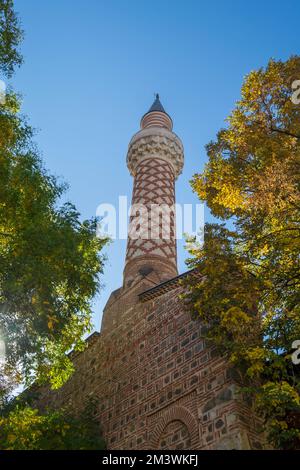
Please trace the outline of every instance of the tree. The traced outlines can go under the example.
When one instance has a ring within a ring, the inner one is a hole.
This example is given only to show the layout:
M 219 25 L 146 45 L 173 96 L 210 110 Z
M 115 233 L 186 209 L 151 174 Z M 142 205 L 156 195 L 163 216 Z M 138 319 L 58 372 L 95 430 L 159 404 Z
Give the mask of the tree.
M 48 410 L 42 413 L 38 409 L 25 404 L 15 406 L 9 413 L 0 417 L 0 450 L 99 450 L 105 448 L 99 424 L 94 415 L 95 407 L 94 403 L 90 402 L 78 416 L 74 416 L 69 410 L 60 410 L 58 411 Z
M 23 32 L 20 26 L 19 21 L 13 7 L 13 0 L 0 0 L 0 70 L 6 77 L 11 77 L 16 66 L 20 66 L 22 63 L 22 57 L 18 49 L 23 37 Z
M 228 119 L 228 127 L 219 132 L 216 141 L 207 145 L 208 161 L 202 174 L 195 175 L 192 181 L 192 188 L 208 206 L 212 215 L 224 222 L 219 224 L 207 224 L 205 228 L 205 238 L 203 246 L 191 246 L 189 266 L 198 269 L 203 276 L 200 281 L 193 277 L 188 280 L 189 292 L 186 297 L 194 316 L 208 325 L 208 336 L 240 371 L 246 382 L 258 384 L 247 389 L 252 393 L 257 410 L 264 416 L 272 445 L 283 448 L 300 448 L 300 391 L 299 370 L 291 362 L 292 342 L 300 338 L 300 276 L 299 263 L 300 241 L 300 200 L 299 185 L 300 155 L 300 105 L 292 99 L 295 91 L 295 80 L 300 78 L 300 57 L 294 56 L 285 62 L 271 60 L 266 68 L 251 72 L 245 79 L 241 92 L 241 98 Z
M 5 102 L 0 105 L 0 316 L 0 334 L 6 345 L 6 360 L 1 369 L 0 373 L 13 383 L 24 382 L 27 386 L 33 381 L 50 381 L 52 387 L 59 387 L 71 374 L 74 366 L 66 354 L 71 348 L 78 350 L 84 348 L 83 335 L 91 330 L 91 302 L 99 287 L 99 276 L 103 267 L 103 257 L 100 252 L 107 240 L 96 237 L 96 219 L 81 221 L 80 215 L 72 203 L 66 203 L 60 206 L 58 201 L 67 187 L 45 170 L 33 140 L 33 132 L 25 118 L 20 115 L 20 98 L 10 89 L 5 96 Z M 17 49 L 22 35 L 18 21 L 13 9 L 13 2 L 9 0 L 0 0 L 0 70 L 9 77 L 22 59 Z M 2 397 L 10 386 L 2 381 Z

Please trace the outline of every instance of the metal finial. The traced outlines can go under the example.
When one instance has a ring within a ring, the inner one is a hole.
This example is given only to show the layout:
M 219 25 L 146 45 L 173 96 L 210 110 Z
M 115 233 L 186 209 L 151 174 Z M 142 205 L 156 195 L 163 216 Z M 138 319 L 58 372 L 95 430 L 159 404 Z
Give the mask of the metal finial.
M 157 111 L 166 113 L 161 103 L 159 98 L 159 94 L 157 93 L 155 93 L 155 99 L 151 107 L 148 112 Z

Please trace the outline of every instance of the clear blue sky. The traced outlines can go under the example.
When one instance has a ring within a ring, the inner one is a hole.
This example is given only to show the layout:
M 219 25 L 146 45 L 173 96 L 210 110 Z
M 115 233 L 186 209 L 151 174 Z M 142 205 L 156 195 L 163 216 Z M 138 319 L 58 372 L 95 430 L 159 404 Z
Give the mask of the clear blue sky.
M 204 145 L 214 138 L 238 98 L 243 77 L 251 70 L 265 65 L 270 57 L 285 59 L 292 54 L 299 54 L 300 0 L 203 1 L 199 0 L 104 0 L 14 0 L 26 33 L 23 49 L 25 63 L 14 78 L 14 85 L 23 95 L 23 110 L 30 118 L 30 122 L 39 131 L 36 138 L 47 168 L 70 184 L 67 198 L 75 203 L 84 218 L 95 215 L 96 207 L 103 202 L 116 204 L 119 195 L 131 196 L 132 182 L 125 163 L 128 142 L 139 127 L 139 119 L 152 103 L 154 92 L 159 92 L 163 105 L 174 121 L 174 130 L 182 139 L 185 149 L 185 169 L 177 183 L 177 202 L 194 203 L 198 201 L 191 191 L 189 181 L 194 173 L 201 171 L 206 159 Z M 111 291 L 121 285 L 126 242 L 114 242 L 107 251 L 108 259 L 103 279 L 105 286 L 94 306 L 95 328 L 99 328 L 103 307 Z M 179 270 L 185 270 L 183 243 L 179 243 Z

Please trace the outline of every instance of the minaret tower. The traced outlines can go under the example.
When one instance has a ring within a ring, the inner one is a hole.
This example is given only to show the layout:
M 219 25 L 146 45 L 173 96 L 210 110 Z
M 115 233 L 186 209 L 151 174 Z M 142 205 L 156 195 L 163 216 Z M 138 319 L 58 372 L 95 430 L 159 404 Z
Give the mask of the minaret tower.
M 171 278 L 177 275 L 177 261 L 175 227 L 175 181 L 182 170 L 184 158 L 183 145 L 177 135 L 172 131 L 173 125 L 172 119 L 165 111 L 157 94 L 154 103 L 146 114 L 142 117 L 140 126 L 141 130 L 134 135 L 129 144 L 127 159 L 127 165 L 131 174 L 134 178 L 134 182 L 124 275 L 124 287 L 130 286 L 138 278 L 147 276 L 157 283 Z

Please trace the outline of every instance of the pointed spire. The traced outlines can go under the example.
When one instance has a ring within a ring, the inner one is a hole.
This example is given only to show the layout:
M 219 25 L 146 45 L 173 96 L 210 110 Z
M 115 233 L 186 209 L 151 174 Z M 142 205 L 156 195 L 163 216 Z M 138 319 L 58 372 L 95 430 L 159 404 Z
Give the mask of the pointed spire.
M 172 120 L 165 110 L 161 103 L 159 98 L 159 94 L 157 93 L 154 101 L 152 105 L 145 115 L 141 118 L 141 129 L 152 127 L 162 127 L 166 128 L 171 131 L 173 126 Z
M 160 101 L 159 96 L 159 95 L 157 92 L 155 100 L 150 108 L 148 112 L 158 111 L 161 112 L 166 113 L 166 112 Z

